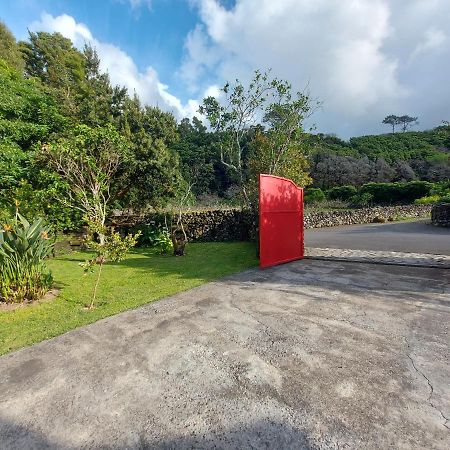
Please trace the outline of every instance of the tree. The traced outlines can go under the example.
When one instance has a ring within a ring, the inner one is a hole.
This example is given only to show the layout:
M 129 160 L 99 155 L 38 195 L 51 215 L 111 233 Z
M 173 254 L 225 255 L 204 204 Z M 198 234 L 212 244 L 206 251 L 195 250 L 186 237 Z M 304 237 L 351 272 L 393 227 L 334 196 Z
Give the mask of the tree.
M 404 115 L 398 118 L 399 122 L 400 125 L 401 123 L 402 131 L 404 132 L 408 131 L 412 126 L 418 125 L 417 117 L 412 117 L 408 115 Z
M 200 113 L 205 115 L 211 127 L 215 132 L 220 134 L 220 155 L 222 163 L 236 174 L 243 197 L 245 206 L 252 207 L 252 202 L 247 192 L 245 168 L 245 153 L 248 149 L 249 137 L 249 131 L 259 123 L 266 125 L 268 129 L 265 139 L 260 138 L 260 152 L 265 152 L 267 164 L 266 168 L 272 173 L 277 172 L 294 145 L 298 145 L 298 139 L 302 132 L 301 124 L 311 111 L 309 96 L 299 93 L 294 97 L 291 92 L 291 85 L 287 82 L 269 76 L 269 72 L 261 73 L 258 69 L 249 84 L 245 87 L 238 79 L 233 86 L 228 83 L 221 89 L 226 99 L 222 105 L 215 97 L 206 97 L 199 109 Z
M 110 125 L 103 128 L 92 128 L 80 124 L 69 137 L 61 138 L 55 142 L 45 144 L 42 148 L 42 155 L 52 166 L 61 178 L 65 181 L 67 188 L 67 197 L 58 199 L 61 203 L 74 208 L 82 212 L 88 222 L 93 224 L 100 229 L 104 228 L 110 209 L 110 204 L 117 194 L 114 187 L 119 168 L 126 157 L 127 147 L 127 141 Z M 105 234 L 100 234 L 100 244 L 105 243 Z
M 86 45 L 83 51 L 84 64 L 85 66 L 83 78 L 77 86 L 77 94 L 74 100 L 76 106 L 75 111 L 77 122 L 85 124 L 89 126 L 104 126 L 109 123 L 114 123 L 123 113 L 124 105 L 127 94 L 126 88 L 112 86 L 108 74 L 100 72 L 100 60 L 96 50 L 89 45 Z
M 396 181 L 404 182 L 407 181 L 412 181 L 417 179 L 416 175 L 414 171 L 408 163 L 409 162 L 403 161 L 398 161 L 394 164 L 394 168 L 396 172 L 395 182 Z
M 392 132 L 394 135 L 395 131 L 395 127 L 401 123 L 400 121 L 400 117 L 395 115 L 389 115 L 383 119 L 382 124 L 389 125 L 392 127 Z
M 164 112 L 156 108 L 148 107 L 142 108 L 139 100 L 136 96 L 132 99 L 126 98 L 123 115 L 118 121 L 118 129 L 130 144 L 126 162 L 119 170 L 123 175 L 117 198 L 121 206 L 131 207 L 137 210 L 142 210 L 150 206 L 156 206 L 160 205 L 170 198 L 176 196 L 177 191 L 183 183 L 180 170 L 178 155 L 169 147 L 178 139 L 177 124 L 172 114 Z
M 192 191 L 197 196 L 208 194 L 216 194 L 222 196 L 232 182 L 227 169 L 220 161 L 219 136 L 217 133 L 209 132 L 198 118 L 194 117 L 191 122 L 188 118 L 183 119 L 178 126 L 179 139 L 176 143 L 172 144 L 172 148 L 180 157 L 182 174 L 184 179 L 192 184 Z
M 8 66 L 20 72 L 22 72 L 24 68 L 24 61 L 18 45 L 14 36 L 13 35 L 3 22 L 0 22 L 0 59 L 4 60 Z
M 385 117 L 381 124 L 390 125 L 392 128 L 392 133 L 395 134 L 395 127 L 400 124 L 402 131 L 405 132 L 413 126 L 418 124 L 417 117 L 412 117 L 408 115 L 397 116 L 395 115 L 390 115 Z
M 394 179 L 396 171 L 382 158 L 377 158 L 375 162 L 372 164 L 372 168 L 370 177 L 370 181 L 379 182 L 390 182 Z
M 89 234 L 86 241 L 87 247 L 94 252 L 94 257 L 80 264 L 83 268 L 85 273 L 94 272 L 94 266 L 99 265 L 97 277 L 94 287 L 92 298 L 90 303 L 87 309 L 93 309 L 102 272 L 103 266 L 106 262 L 119 262 L 123 260 L 131 248 L 135 246 L 141 233 L 139 230 L 135 235 L 129 234 L 123 237 L 112 228 L 101 226 L 97 223 L 88 223 Z M 97 242 L 96 236 L 103 236 L 103 241 Z
M 86 61 L 82 53 L 73 47 L 71 40 L 66 38 L 59 33 L 30 32 L 29 37 L 29 42 L 21 42 L 20 45 L 25 61 L 25 74 L 29 77 L 38 77 L 57 100 L 60 105 L 64 108 L 65 112 L 68 116 L 74 116 L 79 113 L 77 97 L 82 90 L 85 77 Z
M 52 196 L 52 192 L 58 192 L 59 196 L 64 196 L 64 189 L 46 163 L 39 164 L 35 157 L 40 148 L 40 142 L 49 140 L 51 136 L 61 133 L 66 129 L 66 118 L 61 114 L 57 105 L 53 98 L 46 93 L 41 83 L 36 79 L 25 79 L 20 72 L 8 66 L 4 61 L 0 61 L 0 208 L 5 216 L 13 213 L 12 199 L 20 201 L 21 212 L 30 217 L 45 217 L 46 221 L 59 229 L 66 229 L 76 227 L 77 216 L 72 209 L 66 208 L 55 202 L 48 201 Z

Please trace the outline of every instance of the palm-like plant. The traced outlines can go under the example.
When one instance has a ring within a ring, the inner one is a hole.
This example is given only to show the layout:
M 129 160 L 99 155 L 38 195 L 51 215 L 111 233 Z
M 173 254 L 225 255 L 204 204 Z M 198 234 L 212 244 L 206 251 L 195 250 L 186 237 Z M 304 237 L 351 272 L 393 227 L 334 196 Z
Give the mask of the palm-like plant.
M 49 229 L 44 223 L 42 219 L 37 219 L 31 224 L 17 212 L 15 218 L 11 224 L 5 224 L 0 231 L 0 301 L 9 302 L 34 301 L 44 295 L 51 286 L 53 280 L 51 274 L 47 269 L 44 262 L 45 258 L 51 253 L 54 243 L 49 237 Z

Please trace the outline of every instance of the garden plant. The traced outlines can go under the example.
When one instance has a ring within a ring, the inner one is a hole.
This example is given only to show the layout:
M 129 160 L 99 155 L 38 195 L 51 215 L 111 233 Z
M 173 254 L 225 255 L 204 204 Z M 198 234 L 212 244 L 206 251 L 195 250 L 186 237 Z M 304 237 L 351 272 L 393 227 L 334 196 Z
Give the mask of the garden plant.
M 52 276 L 45 264 L 45 259 L 51 254 L 54 242 L 50 237 L 50 230 L 41 218 L 30 223 L 17 211 L 13 220 L 3 225 L 0 231 L 0 300 L 7 303 L 29 302 L 39 299 L 51 288 L 53 280 Z

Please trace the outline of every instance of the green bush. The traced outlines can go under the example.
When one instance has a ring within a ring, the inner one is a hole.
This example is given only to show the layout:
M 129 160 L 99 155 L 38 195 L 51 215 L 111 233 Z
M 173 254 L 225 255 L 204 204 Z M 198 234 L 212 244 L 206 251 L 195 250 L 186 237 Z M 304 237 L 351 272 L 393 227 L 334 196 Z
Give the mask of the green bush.
M 155 248 L 162 254 L 169 254 L 173 250 L 173 246 L 168 230 L 164 227 L 160 227 L 150 224 L 145 224 L 143 225 L 139 225 L 133 228 L 133 232 L 140 232 L 140 236 L 138 237 L 137 244 L 138 247 L 146 247 Z
M 325 200 L 325 195 L 321 188 L 306 188 L 304 192 L 304 202 L 307 204 L 313 203 L 317 203 Z
M 435 184 L 429 182 L 423 181 L 412 181 L 407 183 L 403 183 L 401 188 L 402 196 L 405 201 L 411 202 L 421 197 L 429 195 Z
M 431 190 L 431 195 L 440 195 L 441 197 L 450 195 L 450 181 L 442 181 L 444 182 L 440 182 L 434 183 L 433 187 Z
M 350 202 L 352 206 L 359 207 L 363 207 L 367 206 L 372 202 L 373 198 L 373 197 L 370 193 L 366 192 L 362 193 L 361 192 L 356 195 L 350 198 Z
M 425 196 L 415 200 L 414 203 L 415 204 L 430 204 L 439 202 L 441 199 L 442 198 L 438 195 L 433 195 L 429 196 Z
M 343 186 L 338 186 L 334 187 L 329 190 L 328 190 L 326 194 L 328 199 L 333 200 L 338 200 L 347 201 L 354 196 L 358 194 L 356 193 L 358 192 L 356 187 L 351 185 L 347 185 Z
M 361 194 L 367 193 L 372 195 L 373 202 L 378 204 L 397 203 L 410 203 L 419 198 L 429 195 L 434 184 L 424 181 L 411 181 L 413 182 L 401 183 L 368 183 L 362 186 L 359 192 Z
M 42 219 L 38 219 L 31 224 L 22 216 L 17 213 L 15 218 L 11 223 L 3 225 L 0 231 L 0 300 L 6 302 L 12 302 L 33 301 L 43 296 L 51 286 L 53 280 L 51 274 L 46 268 L 44 261 L 50 254 L 54 243 L 49 237 L 49 228 L 44 225 Z

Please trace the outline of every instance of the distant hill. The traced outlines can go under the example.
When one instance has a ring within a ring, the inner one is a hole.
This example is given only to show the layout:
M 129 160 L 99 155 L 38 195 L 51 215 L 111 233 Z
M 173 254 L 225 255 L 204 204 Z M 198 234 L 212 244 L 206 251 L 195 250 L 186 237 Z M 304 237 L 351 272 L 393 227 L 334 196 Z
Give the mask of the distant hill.
M 398 132 L 394 134 L 370 135 L 351 138 L 348 142 L 334 136 L 324 135 L 317 135 L 318 140 L 316 142 L 319 148 L 330 152 L 340 156 L 346 156 L 361 157 L 366 156 L 372 160 L 379 158 L 383 158 L 387 163 L 391 164 L 400 161 L 424 160 L 428 162 L 449 162 L 450 154 L 450 126 L 441 126 L 434 129 L 425 131 L 421 131 Z
M 450 126 L 441 126 L 431 130 L 421 131 L 398 132 L 394 134 L 371 135 L 352 138 L 345 141 L 333 135 L 318 134 L 308 136 L 313 149 L 310 159 L 310 171 L 316 187 L 326 188 L 349 184 L 359 186 L 368 182 L 386 182 L 420 180 L 436 182 L 450 179 Z

